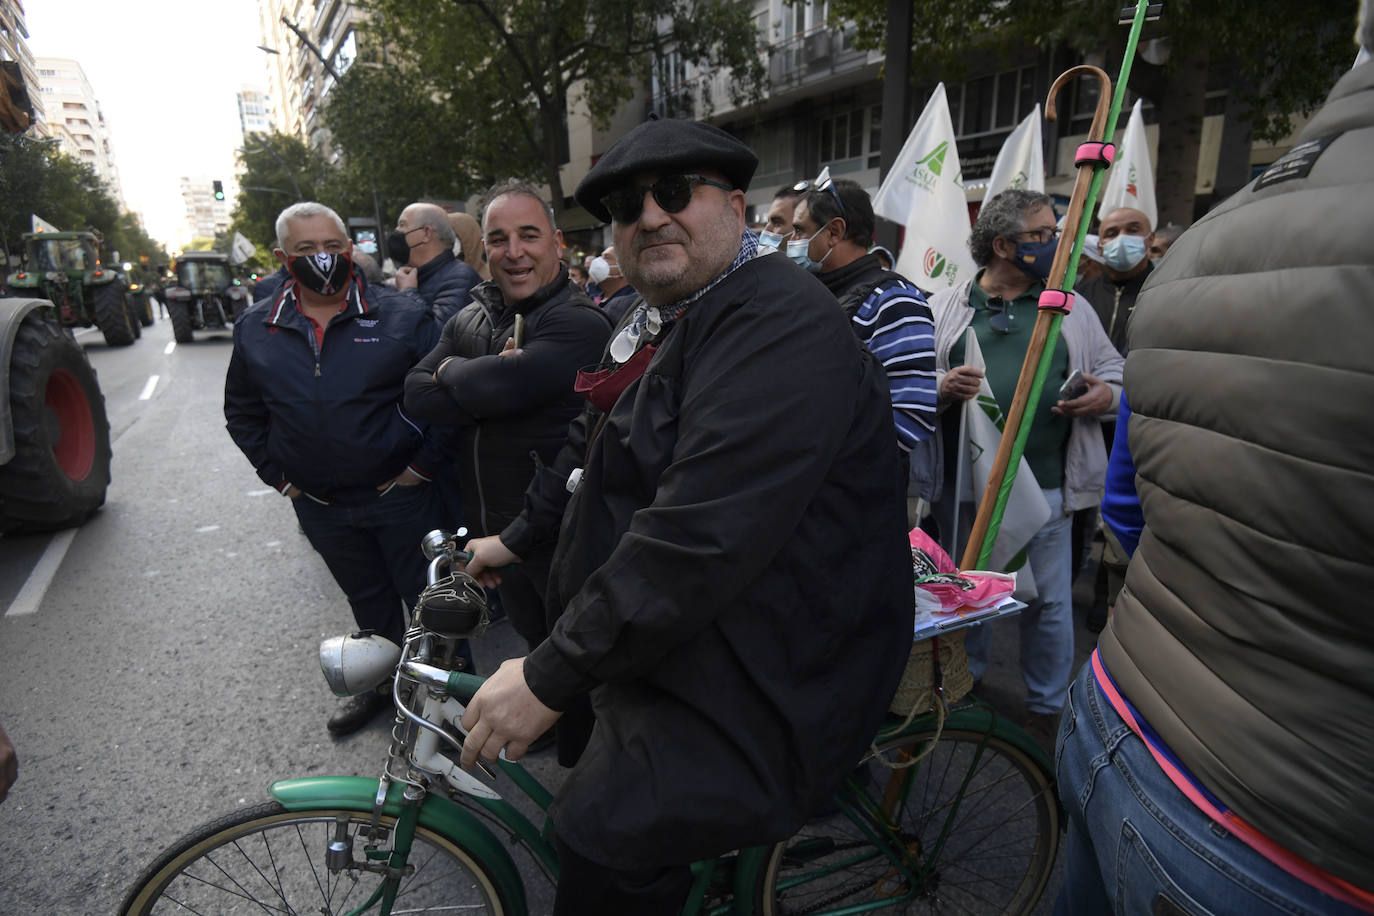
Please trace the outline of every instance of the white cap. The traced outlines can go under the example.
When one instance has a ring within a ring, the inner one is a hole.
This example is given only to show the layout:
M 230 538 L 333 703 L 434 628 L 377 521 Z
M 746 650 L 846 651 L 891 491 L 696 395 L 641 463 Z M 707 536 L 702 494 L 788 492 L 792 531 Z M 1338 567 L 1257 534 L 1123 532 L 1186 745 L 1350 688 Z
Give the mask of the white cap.
M 1082 254 L 1101 265 L 1105 264 L 1100 247 L 1098 235 L 1089 233 L 1085 236 Z

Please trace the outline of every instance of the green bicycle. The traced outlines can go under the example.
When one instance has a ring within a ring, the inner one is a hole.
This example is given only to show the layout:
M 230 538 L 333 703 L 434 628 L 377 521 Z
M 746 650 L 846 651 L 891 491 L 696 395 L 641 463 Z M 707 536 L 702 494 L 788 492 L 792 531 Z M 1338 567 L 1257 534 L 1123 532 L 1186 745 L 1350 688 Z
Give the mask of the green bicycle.
M 483 680 L 456 669 L 459 642 L 479 636 L 488 624 L 484 594 L 456 565 L 463 557 L 452 535 L 434 531 L 424 539 L 429 579 L 401 648 L 377 637 L 353 635 L 324 642 L 321 663 L 334 691 L 360 693 L 394 669 L 395 726 L 381 778 L 319 777 L 278 781 L 269 789 L 272 800 L 202 825 L 165 850 L 133 884 L 120 910 L 123 914 L 209 913 L 378 914 L 445 913 L 528 914 L 526 884 L 509 849 L 522 846 L 550 882 L 559 874 L 552 822 L 536 825 L 486 781 L 456 765 L 464 705 Z M 1031 739 L 975 700 L 952 707 L 941 729 L 932 715 L 890 723 L 875 739 L 874 749 L 835 794 L 832 807 L 783 844 L 743 850 L 696 864 L 685 916 L 884 913 L 1027 913 L 1038 901 L 1053 866 L 1060 833 L 1049 759 Z M 521 765 L 503 759 L 482 774 L 495 780 L 497 772 L 545 813 L 553 795 Z

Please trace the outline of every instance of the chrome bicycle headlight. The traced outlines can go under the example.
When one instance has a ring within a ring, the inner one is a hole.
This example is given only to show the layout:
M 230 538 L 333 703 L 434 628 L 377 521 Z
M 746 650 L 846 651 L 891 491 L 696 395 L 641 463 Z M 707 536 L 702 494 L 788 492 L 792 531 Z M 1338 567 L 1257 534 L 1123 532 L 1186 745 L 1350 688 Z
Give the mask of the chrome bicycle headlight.
M 402 649 L 390 640 L 375 634 L 352 634 L 326 639 L 321 643 L 319 654 L 322 671 L 331 690 L 336 696 L 354 696 L 376 687 L 393 674 L 401 657 Z

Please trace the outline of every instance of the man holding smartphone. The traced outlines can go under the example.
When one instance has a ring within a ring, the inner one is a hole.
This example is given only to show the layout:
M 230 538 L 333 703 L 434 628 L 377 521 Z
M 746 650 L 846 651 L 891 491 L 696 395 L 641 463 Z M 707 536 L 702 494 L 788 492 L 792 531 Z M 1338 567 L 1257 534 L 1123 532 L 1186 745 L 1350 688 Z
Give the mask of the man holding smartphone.
M 1099 504 L 1104 489 L 1106 453 L 1099 427 L 1100 418 L 1113 416 L 1120 393 L 1123 361 L 1108 340 L 1089 302 L 1076 295 L 1074 308 L 1064 318 L 1040 401 L 1029 405 L 1023 422 L 1031 424 L 1024 456 L 1050 507 L 1050 517 L 1025 548 L 1039 597 L 1020 615 L 1022 668 L 1027 690 L 1028 728 L 1045 744 L 1051 744 L 1072 672 L 1074 644 L 1072 612 L 1072 512 Z M 947 408 L 976 396 L 984 375 L 1004 414 L 1009 410 L 1036 319 L 1038 295 L 1043 291 L 1058 242 L 1056 219 L 1049 196 L 1036 192 L 1010 189 L 985 203 L 969 238 L 970 249 L 980 269 L 970 282 L 939 292 L 929 300 L 935 322 L 935 344 L 939 394 L 937 410 L 948 417 Z M 988 627 L 979 627 L 966 640 L 975 680 L 985 672 L 989 658 Z M 957 422 L 942 422 L 946 478 L 954 477 Z M 965 366 L 965 337 L 973 330 L 987 370 Z M 952 499 L 952 486 L 945 487 L 945 501 Z

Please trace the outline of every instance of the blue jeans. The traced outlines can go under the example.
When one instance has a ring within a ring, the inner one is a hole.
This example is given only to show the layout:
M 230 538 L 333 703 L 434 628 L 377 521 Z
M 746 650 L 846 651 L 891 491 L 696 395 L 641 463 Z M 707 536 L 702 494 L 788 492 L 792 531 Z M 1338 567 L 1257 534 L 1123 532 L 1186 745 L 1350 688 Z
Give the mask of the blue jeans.
M 1035 580 L 1038 596 L 1018 616 L 1021 633 L 1020 661 L 1027 692 L 1027 708 L 1034 713 L 1058 713 L 1063 706 L 1068 685 L 1073 673 L 1074 633 L 1072 606 L 1072 515 L 1063 514 L 1062 489 L 1044 489 L 1043 493 L 1051 511 L 1050 519 L 1033 537 L 1025 550 Z M 981 679 L 989 663 L 990 647 L 990 626 L 977 626 L 969 629 L 966 641 L 971 673 L 975 680 Z
M 1162 914 L 1216 914 L 1353 914 L 1359 912 L 1281 870 L 1208 817 L 1177 789 L 1134 733 L 1098 689 L 1089 663 L 1084 666 L 1070 689 L 1056 745 L 1058 790 L 1068 821 L 1068 836 L 1061 852 L 1065 862 L 1064 882 L 1055 907 L 1055 916 Z
M 429 483 L 406 487 L 396 486 L 386 493 L 357 506 L 321 505 L 303 494 L 292 502 L 305 536 L 323 559 L 348 599 L 359 629 L 370 629 L 400 645 L 406 627 L 402 603 L 412 607 L 425 584 L 426 561 L 419 546 L 423 535 L 447 521 L 437 487 Z

